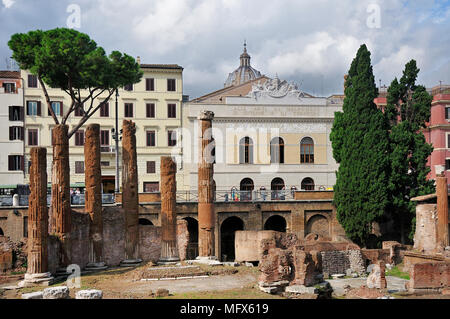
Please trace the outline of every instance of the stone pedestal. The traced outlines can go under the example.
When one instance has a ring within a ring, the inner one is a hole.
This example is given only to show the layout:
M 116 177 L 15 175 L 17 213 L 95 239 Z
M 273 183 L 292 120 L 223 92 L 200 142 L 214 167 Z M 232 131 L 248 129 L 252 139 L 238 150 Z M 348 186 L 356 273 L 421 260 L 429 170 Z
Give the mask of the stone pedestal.
M 46 148 L 31 148 L 31 155 L 30 182 L 30 190 L 28 216 L 28 254 L 27 261 L 28 265 L 24 280 L 18 285 L 22 287 L 37 285 L 48 285 L 53 279 L 48 271 L 48 247 L 47 243 L 48 233 L 48 219 L 47 196 L 47 185 L 46 154 L 47 156 Z
M 177 241 L 177 236 L 176 197 L 176 164 L 171 157 L 161 157 L 161 164 L 160 168 L 161 180 L 161 222 L 162 232 L 161 255 L 158 263 L 168 264 L 169 263 L 177 263 L 180 259 L 178 254 Z
M 90 218 L 89 251 L 89 263 L 86 268 L 87 270 L 104 269 L 106 268 L 103 260 L 103 235 L 102 212 L 101 176 L 101 167 L 100 162 L 101 158 L 100 145 L 100 124 L 91 124 L 86 127 L 84 150 L 85 160 L 85 212 L 89 214 Z
M 60 267 L 67 267 L 71 262 L 71 246 L 70 242 L 71 222 L 70 182 L 69 151 L 68 126 L 60 124 L 55 126 L 52 131 L 53 158 L 52 167 L 52 191 L 50 227 L 50 232 L 58 237 L 61 243 L 60 262 Z
M 122 158 L 123 162 L 122 187 L 123 191 L 122 198 L 122 206 L 125 213 L 126 238 L 125 239 L 125 259 L 122 263 L 124 266 L 135 265 L 142 261 L 139 257 L 139 228 L 138 213 L 139 209 L 138 188 L 138 174 L 137 163 L 136 140 L 135 131 L 136 133 L 135 123 L 127 120 L 123 120 L 122 146 L 123 150 Z
M 214 200 L 214 193 L 213 168 L 214 158 L 212 155 L 212 147 L 213 143 L 212 132 L 212 120 L 214 116 L 214 113 L 209 111 L 202 111 L 198 118 L 199 124 L 199 148 L 198 171 L 198 208 L 199 230 L 199 257 L 210 257 L 215 256 L 215 246 L 214 237 L 215 225 Z

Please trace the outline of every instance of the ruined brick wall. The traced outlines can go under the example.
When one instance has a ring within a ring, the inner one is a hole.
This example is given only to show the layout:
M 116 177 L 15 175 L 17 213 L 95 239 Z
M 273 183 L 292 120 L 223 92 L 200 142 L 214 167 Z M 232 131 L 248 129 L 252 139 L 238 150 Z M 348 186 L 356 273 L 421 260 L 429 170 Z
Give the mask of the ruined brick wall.
M 430 262 L 426 263 L 418 263 L 411 266 L 410 276 L 410 280 L 408 284 L 408 289 L 440 289 L 450 286 L 450 262 Z
M 103 209 L 102 213 L 103 221 L 103 247 L 104 261 L 107 265 L 111 266 L 115 266 L 119 265 L 123 258 L 125 250 L 125 218 L 123 209 L 118 207 L 108 207 Z
M 390 249 L 361 249 L 361 250 L 363 257 L 366 261 L 366 265 L 372 264 L 376 264 L 378 262 L 377 261 L 381 260 L 388 264 L 392 264 L 391 251 Z
M 177 243 L 179 255 L 180 260 L 186 260 L 188 246 L 189 242 L 189 238 L 188 225 L 187 221 L 183 219 L 178 219 L 177 222 Z
M 71 238 L 72 244 L 71 263 L 76 264 L 83 268 L 89 263 L 89 242 L 90 220 L 89 214 L 82 212 L 72 210 L 72 221 Z
M 140 257 L 145 261 L 149 261 L 156 262 L 159 260 L 161 253 L 162 234 L 162 230 L 160 226 L 146 225 L 139 225 L 140 237 Z
M 348 269 L 359 274 L 365 273 L 365 263 L 362 255 L 360 250 L 347 250 L 343 251 L 321 251 L 322 272 L 330 274 L 346 274 Z
M 8 238 L 3 236 L 0 236 L 0 274 L 9 270 L 13 267 L 12 262 L 13 264 L 13 251 L 12 246 L 8 242 Z

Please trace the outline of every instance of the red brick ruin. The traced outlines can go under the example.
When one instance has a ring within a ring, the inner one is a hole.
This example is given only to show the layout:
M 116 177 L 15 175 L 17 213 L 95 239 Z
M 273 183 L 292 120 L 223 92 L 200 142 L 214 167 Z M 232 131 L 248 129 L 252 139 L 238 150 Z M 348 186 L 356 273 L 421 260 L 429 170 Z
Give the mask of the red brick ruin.
M 61 268 L 67 266 L 71 263 L 71 247 L 70 243 L 71 221 L 70 183 L 69 153 L 68 130 L 68 125 L 56 125 L 52 131 L 53 156 L 52 171 L 52 190 L 50 228 L 50 233 L 56 235 L 61 243 L 60 264 Z
M 164 263 L 168 263 L 175 262 L 180 260 L 177 245 L 177 227 L 176 204 L 176 164 L 171 157 L 166 156 L 161 158 L 160 174 L 161 176 L 161 222 L 162 232 L 161 255 L 159 262 Z
M 213 157 L 211 153 L 211 144 L 213 140 L 212 135 L 212 120 L 214 116 L 214 113 L 210 111 L 204 111 L 198 116 L 199 124 L 199 151 L 198 174 L 198 208 L 199 230 L 198 245 L 200 258 L 205 257 L 211 258 L 215 256 L 215 247 L 214 236 L 215 224 L 214 205 L 213 201 L 214 197 L 213 180 Z
M 89 261 L 88 268 L 103 267 L 103 230 L 102 217 L 101 172 L 101 166 L 100 161 L 101 157 L 100 148 L 100 124 L 91 124 L 86 127 L 84 150 L 85 162 L 85 212 L 90 216 L 89 249 Z
M 48 219 L 47 196 L 47 159 L 46 157 L 47 153 L 46 148 L 36 147 L 31 149 L 30 186 L 28 217 L 28 244 L 27 267 L 27 272 L 25 275 L 25 280 L 19 285 L 26 286 L 29 284 L 47 283 L 52 279 L 51 275 L 48 271 Z
M 130 120 L 123 120 L 122 146 L 123 152 L 122 158 L 123 162 L 122 185 L 122 205 L 125 215 L 125 233 L 125 259 L 124 264 L 137 263 L 141 262 L 139 255 L 139 220 L 138 213 L 139 209 L 138 190 L 138 174 L 137 163 L 136 140 L 135 134 L 136 130 L 135 124 Z

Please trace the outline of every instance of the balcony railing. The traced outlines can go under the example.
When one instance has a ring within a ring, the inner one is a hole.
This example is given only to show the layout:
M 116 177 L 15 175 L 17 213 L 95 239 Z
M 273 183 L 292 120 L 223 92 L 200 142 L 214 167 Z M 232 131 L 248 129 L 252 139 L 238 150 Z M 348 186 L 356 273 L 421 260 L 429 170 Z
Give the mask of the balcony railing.
M 71 195 L 71 205 L 85 205 L 85 194 L 80 194 L 78 195 Z M 13 206 L 13 197 L 10 195 L 0 195 L 0 206 Z M 115 194 L 102 194 L 102 204 L 115 204 Z M 29 195 L 19 195 L 19 206 L 28 206 Z M 47 205 L 51 205 L 51 196 L 50 193 L 47 197 Z

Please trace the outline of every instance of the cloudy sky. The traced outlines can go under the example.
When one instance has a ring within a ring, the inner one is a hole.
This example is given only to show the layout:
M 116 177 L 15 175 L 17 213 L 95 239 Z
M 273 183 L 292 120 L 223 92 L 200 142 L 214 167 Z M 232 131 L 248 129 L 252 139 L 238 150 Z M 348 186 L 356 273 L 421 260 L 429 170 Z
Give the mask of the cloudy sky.
M 7 43 L 12 34 L 37 29 L 50 29 L 56 27 L 71 27 L 88 34 L 108 52 L 118 50 L 134 56 L 141 56 L 141 63 L 175 63 L 184 67 L 184 93 L 193 98 L 221 88 L 229 73 L 237 69 L 245 38 L 253 67 L 269 77 L 275 76 L 298 83 L 304 91 L 317 95 L 327 95 L 343 92 L 343 78 L 359 46 L 365 42 L 371 52 L 376 82 L 388 85 L 395 76 L 400 77 L 405 63 L 412 59 L 417 61 L 420 69 L 419 82 L 429 87 L 442 83 L 450 85 L 450 0 L 334 0 L 103 0 L 80 0 L 76 1 L 52 0 L 1 0 L 0 7 L 0 69 L 6 69 L 5 59 L 11 55 Z M 80 14 L 77 21 L 78 7 Z

